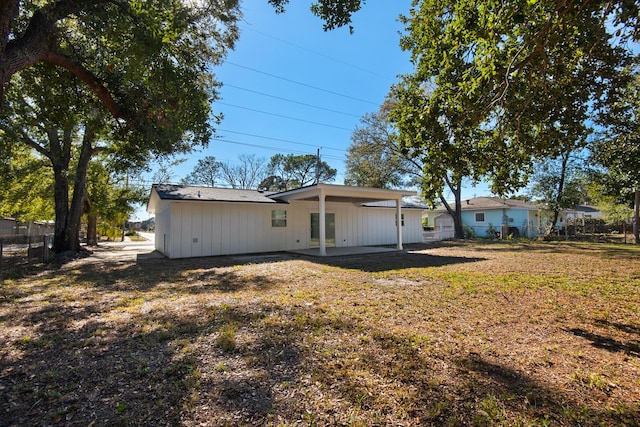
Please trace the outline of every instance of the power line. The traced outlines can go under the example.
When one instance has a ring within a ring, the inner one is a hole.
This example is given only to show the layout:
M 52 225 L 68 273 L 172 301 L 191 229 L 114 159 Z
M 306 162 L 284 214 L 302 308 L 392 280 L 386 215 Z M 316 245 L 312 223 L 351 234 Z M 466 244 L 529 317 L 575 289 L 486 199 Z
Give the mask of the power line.
M 353 68 L 367 73 L 382 79 L 387 80 L 389 79 L 387 77 L 375 72 L 359 66 L 316 51 L 307 48 L 288 41 L 249 27 L 244 27 L 242 28 L 259 34 L 266 37 L 276 40 L 280 42 L 294 47 L 301 50 L 309 52 L 316 55 Z
M 246 146 L 271 150 L 280 153 L 285 152 L 293 154 L 311 154 L 307 151 L 299 151 L 287 149 L 284 149 L 281 147 L 268 146 L 264 145 L 247 143 L 239 141 L 228 140 L 223 138 L 215 138 L 214 141 Z M 326 155 L 322 157 L 325 158 L 335 160 L 344 161 L 343 157 L 334 156 Z
M 219 131 L 254 137 L 264 139 L 276 141 L 289 143 L 298 145 L 302 145 L 317 148 L 317 145 L 295 141 L 265 136 L 247 133 L 237 131 L 222 129 L 218 129 Z M 324 149 L 333 150 L 342 152 L 346 153 L 348 151 L 344 149 L 335 148 L 331 147 L 321 147 Z
M 287 98 L 281 97 L 250 89 L 245 88 L 231 84 L 225 83 L 222 85 L 226 87 L 231 87 L 237 89 L 257 94 L 268 97 L 277 99 L 296 104 L 310 107 L 326 111 L 359 118 L 360 116 L 353 114 L 340 111 L 323 107 L 310 104 L 293 100 Z
M 260 113 L 273 116 L 284 118 L 297 121 L 308 123 L 321 126 L 329 127 L 342 130 L 351 131 L 353 130 L 342 127 L 329 124 L 312 121 L 283 115 L 256 109 L 227 103 L 218 101 L 215 103 L 219 105 L 224 105 L 232 107 Z
M 266 75 L 270 77 L 282 80 L 302 86 L 334 95 L 378 106 L 380 104 L 374 102 L 355 97 L 348 95 L 343 94 L 333 91 L 326 89 L 321 88 L 306 83 L 300 82 L 273 74 L 242 65 L 229 61 L 225 61 L 225 64 L 229 64 L 234 66 L 252 71 L 258 73 Z

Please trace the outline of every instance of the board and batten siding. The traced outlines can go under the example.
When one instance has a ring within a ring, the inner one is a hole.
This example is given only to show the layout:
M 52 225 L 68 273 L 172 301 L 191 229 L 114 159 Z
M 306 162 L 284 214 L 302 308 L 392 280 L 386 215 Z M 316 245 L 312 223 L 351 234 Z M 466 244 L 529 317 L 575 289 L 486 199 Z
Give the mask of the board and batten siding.
M 288 204 L 194 201 L 163 201 L 156 215 L 156 249 L 170 258 L 178 258 L 282 251 L 310 248 L 310 214 L 318 212 L 318 202 L 294 201 Z M 349 203 L 335 203 L 327 202 L 326 212 L 335 214 L 336 246 L 392 245 L 396 243 L 395 208 L 362 207 Z M 421 211 L 417 209 L 403 209 L 405 224 L 403 228 L 403 243 L 422 243 Z M 271 210 L 287 210 L 287 227 L 271 227 Z
M 165 201 L 160 201 L 158 209 L 155 214 L 155 249 L 163 254 L 171 259 L 171 246 L 170 242 L 171 230 L 171 217 L 170 204 Z

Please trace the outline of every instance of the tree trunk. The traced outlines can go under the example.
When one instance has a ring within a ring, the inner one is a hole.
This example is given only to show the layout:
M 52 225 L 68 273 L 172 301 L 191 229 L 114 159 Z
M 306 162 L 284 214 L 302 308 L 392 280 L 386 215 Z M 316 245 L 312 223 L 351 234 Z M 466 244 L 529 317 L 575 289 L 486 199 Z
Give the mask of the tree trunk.
M 454 195 L 454 201 L 455 209 L 452 208 L 441 193 L 440 198 L 448 213 L 452 216 L 454 223 L 454 238 L 459 239 L 464 239 L 464 229 L 462 220 L 461 199 L 461 181 L 454 183 L 447 178 L 446 182 L 448 186 Z
M 96 134 L 87 126 L 86 127 L 75 176 L 74 190 L 72 200 L 69 206 L 69 189 L 68 172 L 71 154 L 73 133 L 73 129 L 65 129 L 62 144 L 60 142 L 56 131 L 49 131 L 50 147 L 50 156 L 54 172 L 54 191 L 56 220 L 55 226 L 53 251 L 60 254 L 69 251 L 80 251 L 79 233 L 81 222 L 83 202 L 86 189 L 86 177 L 89 162 L 93 154 L 92 144 Z
M 635 244 L 640 244 L 640 222 L 639 224 L 640 218 L 640 188 L 635 188 L 634 207 L 633 227 L 634 241 Z
M 68 204 L 68 181 L 65 171 L 60 170 L 54 166 L 54 206 L 55 214 L 54 237 L 53 251 L 57 253 L 65 252 L 68 249 L 65 244 L 65 231 L 67 222 Z
M 79 235 L 81 223 L 83 203 L 86 191 L 87 169 L 93 153 L 92 143 L 95 135 L 92 129 L 86 124 L 79 160 L 76 171 L 74 190 L 69 214 L 69 218 L 67 232 L 67 238 L 74 251 L 80 251 L 80 244 Z
M 554 231 L 556 227 L 559 217 L 560 210 L 563 205 L 562 201 L 566 176 L 566 171 L 569 158 L 569 153 L 562 153 L 562 161 L 561 170 L 556 196 L 555 205 L 553 208 L 553 217 L 549 232 L 550 233 Z
M 89 213 L 87 216 L 87 246 L 98 246 L 97 231 L 97 224 L 98 216 L 94 213 Z

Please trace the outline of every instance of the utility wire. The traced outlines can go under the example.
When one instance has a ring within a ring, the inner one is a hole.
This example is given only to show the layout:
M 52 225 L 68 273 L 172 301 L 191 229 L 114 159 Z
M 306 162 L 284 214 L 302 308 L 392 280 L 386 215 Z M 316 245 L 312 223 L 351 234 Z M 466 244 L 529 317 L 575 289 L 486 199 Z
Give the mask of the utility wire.
M 299 151 L 287 149 L 284 149 L 281 147 L 268 146 L 264 145 L 247 143 L 239 141 L 228 140 L 223 138 L 215 138 L 212 142 L 222 142 L 246 146 L 271 150 L 280 153 L 285 152 L 293 154 L 311 154 L 307 151 Z M 335 160 L 344 161 L 344 158 L 342 157 L 328 155 L 324 155 L 323 158 L 331 159 Z
M 280 42 L 294 47 L 301 50 L 309 52 L 316 55 L 333 61 L 353 68 L 367 73 L 387 81 L 389 80 L 389 78 L 373 71 L 367 69 L 359 66 L 316 51 L 307 48 L 288 41 L 263 32 L 250 27 L 242 27 L 242 29 L 248 30 L 254 32 L 263 36 L 269 38 L 276 40 Z
M 345 130 L 350 132 L 353 130 L 348 128 L 312 121 L 293 117 L 282 115 L 275 113 L 265 111 L 237 105 L 218 101 L 215 103 L 219 105 L 224 105 L 232 107 L 260 113 L 273 116 L 284 118 L 297 121 L 304 122 L 316 125 L 334 128 L 336 129 Z
M 225 64 L 229 64 L 234 66 L 252 71 L 258 73 L 266 75 L 270 77 L 282 80 L 302 86 L 334 95 L 378 106 L 380 104 L 374 102 L 351 96 L 340 93 L 326 89 L 321 88 L 306 83 L 300 82 L 273 74 L 242 65 L 229 61 L 225 61 Z
M 254 137 L 264 139 L 275 141 L 284 142 L 299 145 L 307 146 L 317 148 L 317 145 L 295 141 L 265 136 L 247 133 L 237 131 L 222 129 L 217 129 L 218 131 L 232 133 L 241 135 Z M 328 147 L 321 147 L 327 150 L 333 150 L 345 153 L 348 151 L 343 149 Z
M 326 111 L 344 115 L 353 117 L 360 118 L 360 116 L 353 114 L 336 110 L 301 102 L 282 97 L 250 89 L 245 88 L 231 84 L 225 83 L 222 85 L 225 87 L 229 87 L 264 96 L 277 99 L 296 104 L 310 107 Z

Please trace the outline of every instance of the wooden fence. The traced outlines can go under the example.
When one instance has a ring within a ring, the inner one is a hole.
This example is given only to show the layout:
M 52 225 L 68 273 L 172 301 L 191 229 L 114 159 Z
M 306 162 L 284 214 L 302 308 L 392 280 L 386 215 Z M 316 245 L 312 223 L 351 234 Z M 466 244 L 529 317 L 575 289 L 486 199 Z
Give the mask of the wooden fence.
M 53 241 L 53 235 L 22 236 L 0 236 L 0 269 L 5 269 L 14 266 L 26 263 L 48 262 L 50 258 Z

